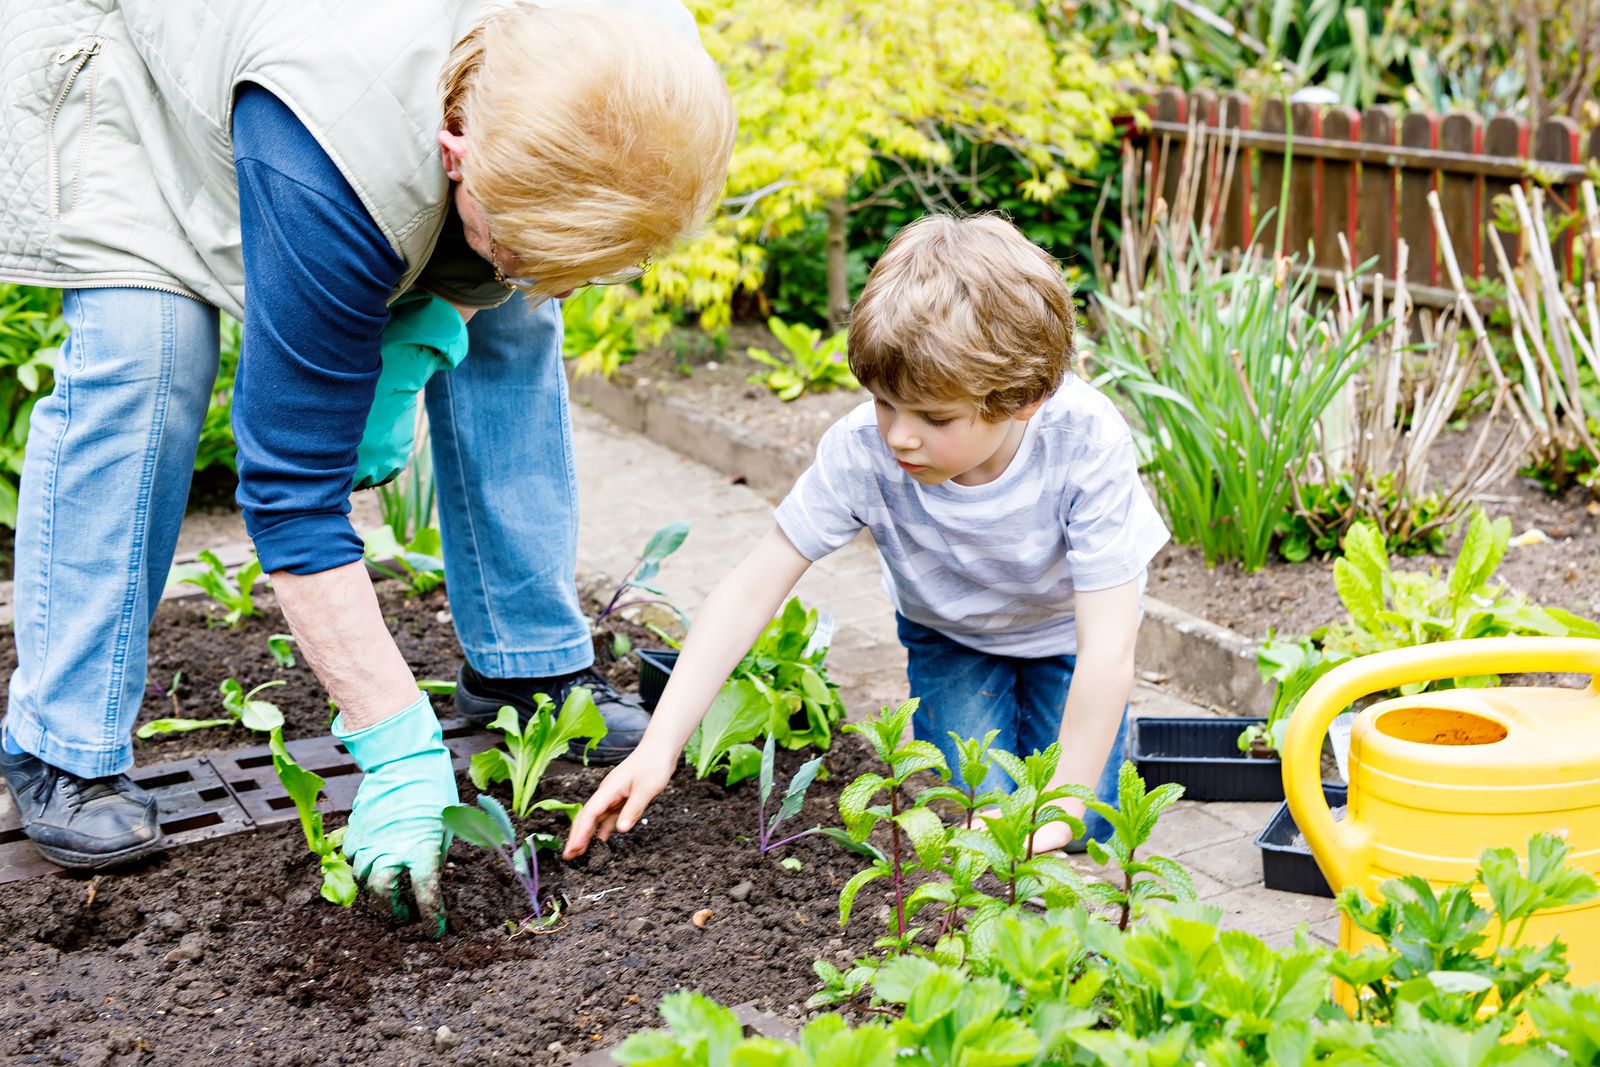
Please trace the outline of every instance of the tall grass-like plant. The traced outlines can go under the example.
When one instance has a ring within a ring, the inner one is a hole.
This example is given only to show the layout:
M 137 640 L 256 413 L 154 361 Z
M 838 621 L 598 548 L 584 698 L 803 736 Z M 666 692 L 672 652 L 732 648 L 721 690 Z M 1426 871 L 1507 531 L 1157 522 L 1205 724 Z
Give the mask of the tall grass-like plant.
M 1365 358 L 1365 347 L 1382 326 L 1340 329 L 1328 306 L 1319 306 L 1311 265 L 1296 268 L 1287 258 L 1247 255 L 1238 269 L 1227 270 L 1194 239 L 1181 259 L 1160 232 L 1154 270 L 1140 303 L 1125 304 L 1108 295 L 1098 299 L 1101 336 L 1092 348 L 1101 378 L 1136 414 L 1156 495 L 1177 541 L 1201 546 L 1208 563 L 1237 559 L 1250 571 L 1265 565 L 1281 518 L 1293 509 L 1293 485 L 1316 447 L 1315 431 L 1326 409 Z

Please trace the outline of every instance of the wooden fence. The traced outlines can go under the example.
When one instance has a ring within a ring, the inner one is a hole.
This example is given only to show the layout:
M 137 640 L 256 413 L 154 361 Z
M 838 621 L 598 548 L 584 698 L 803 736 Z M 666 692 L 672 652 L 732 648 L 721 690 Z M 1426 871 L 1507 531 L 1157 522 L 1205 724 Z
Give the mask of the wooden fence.
M 1409 246 L 1409 283 L 1418 302 L 1440 305 L 1454 299 L 1442 269 L 1426 195 L 1437 189 L 1448 233 L 1465 276 L 1498 275 L 1488 235 L 1495 196 L 1536 175 L 1559 206 L 1576 207 L 1578 185 L 1600 157 L 1600 128 L 1585 138 L 1571 118 L 1550 118 L 1534 129 L 1521 117 L 1411 112 L 1401 118 L 1387 105 L 1364 109 L 1270 100 L 1257 107 L 1243 95 L 1164 89 L 1153 95 L 1148 133 L 1133 133 L 1151 146 L 1145 173 L 1172 205 L 1191 122 L 1238 132 L 1241 147 L 1229 190 L 1216 201 L 1222 249 L 1242 249 L 1266 215 L 1278 206 L 1285 166 L 1289 166 L 1285 246 L 1298 251 L 1312 245 L 1315 263 L 1326 280 L 1343 265 L 1336 235 L 1344 233 L 1357 263 L 1376 258 L 1375 268 L 1392 277 L 1398 240 Z M 1570 233 L 1555 237 L 1557 263 L 1570 264 L 1574 246 Z M 1508 255 L 1517 256 L 1517 235 L 1501 233 Z

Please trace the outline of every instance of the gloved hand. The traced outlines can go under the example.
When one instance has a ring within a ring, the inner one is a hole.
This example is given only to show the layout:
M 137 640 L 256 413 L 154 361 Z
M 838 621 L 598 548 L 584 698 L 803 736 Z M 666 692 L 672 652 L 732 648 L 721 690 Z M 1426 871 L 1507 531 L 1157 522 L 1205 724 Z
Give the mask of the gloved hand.
M 422 922 L 436 925 L 435 937 L 443 934 L 445 914 L 440 888 L 440 870 L 451 839 L 442 822 L 442 809 L 459 801 L 450 752 L 443 744 L 441 728 L 427 697 L 419 693 L 418 700 L 401 712 L 373 726 L 347 733 L 340 716 L 331 729 L 366 775 L 357 790 L 343 842 L 343 852 L 351 862 L 357 879 L 376 895 L 388 899 L 397 917 L 405 917 L 406 909 L 400 896 L 402 872 L 409 872 Z
M 449 303 L 428 293 L 408 293 L 392 305 L 381 348 L 382 368 L 358 453 L 354 488 L 371 488 L 392 481 L 404 469 L 413 449 L 417 395 L 434 373 L 455 368 L 466 355 L 469 337 L 460 315 Z

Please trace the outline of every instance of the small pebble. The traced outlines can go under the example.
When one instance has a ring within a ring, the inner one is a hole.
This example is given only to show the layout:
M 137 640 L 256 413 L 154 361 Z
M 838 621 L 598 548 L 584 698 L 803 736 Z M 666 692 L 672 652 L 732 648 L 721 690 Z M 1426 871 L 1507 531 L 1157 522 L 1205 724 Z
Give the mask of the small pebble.
M 437 1052 L 447 1052 L 461 1043 L 462 1038 L 446 1025 L 441 1025 L 434 1034 L 434 1047 Z
M 564 1051 L 564 1044 L 560 1041 L 553 1041 L 546 1046 L 546 1052 L 557 1053 Z
M 397 1019 L 386 1019 L 378 1024 L 377 1030 L 381 1036 L 392 1039 L 401 1037 L 406 1031 L 406 1026 L 403 1020 Z
M 730 898 L 736 902 L 746 902 L 754 888 L 753 882 L 749 880 L 744 880 L 733 887 L 729 892 Z
M 713 909 L 709 908 L 704 908 L 695 912 L 691 919 L 692 924 L 698 928 L 704 928 L 709 921 L 714 917 L 715 913 Z
M 630 936 L 639 936 L 654 929 L 656 925 L 650 920 L 643 917 L 636 917 L 626 924 L 625 931 Z
M 178 946 L 165 954 L 164 959 L 167 964 L 172 965 L 187 961 L 197 961 L 203 958 L 205 952 L 204 941 L 202 937 L 193 933 L 184 935 L 181 939 Z

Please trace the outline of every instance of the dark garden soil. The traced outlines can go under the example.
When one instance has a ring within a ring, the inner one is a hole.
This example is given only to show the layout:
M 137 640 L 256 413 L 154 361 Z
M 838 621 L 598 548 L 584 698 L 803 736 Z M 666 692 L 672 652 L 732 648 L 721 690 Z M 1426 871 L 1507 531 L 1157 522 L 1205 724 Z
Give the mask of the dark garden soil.
M 125 873 L 97 877 L 54 877 L 0 886 L 0 1058 L 16 1063 L 135 1064 L 176 1063 L 564 1063 L 656 1020 L 659 998 L 682 987 L 795 1016 L 816 985 L 812 960 L 844 961 L 866 953 L 883 923 L 866 895 L 849 932 L 837 924 L 837 892 L 864 861 L 821 839 L 807 838 L 783 851 L 803 864 L 797 872 L 754 853 L 755 783 L 726 788 L 680 773 L 638 829 L 572 864 L 544 855 L 545 891 L 568 902 L 560 925 L 550 933 L 510 936 L 503 924 L 528 914 L 527 900 L 498 858 L 457 842 L 446 873 L 449 927 L 439 942 L 364 905 L 346 912 L 317 897 L 318 873 L 296 825 L 191 846 Z M 204 627 L 206 609 L 195 601 L 165 604 L 157 628 L 155 677 L 181 669 L 192 682 L 191 715 L 229 673 L 248 686 L 278 676 L 291 682 L 269 693 L 285 712 L 291 737 L 326 730 L 327 708 L 308 669 L 279 670 L 268 657 L 264 637 L 282 623 L 274 613 L 237 631 Z M 452 677 L 459 657 L 442 593 L 409 600 L 387 587 L 380 595 L 407 658 L 420 675 Z M 827 761 L 832 776 L 815 787 L 796 826 L 837 823 L 837 792 L 869 762 L 854 736 L 844 736 Z M 142 764 L 260 741 L 241 730 L 217 730 L 139 746 Z M 605 771 L 559 760 L 549 770 L 540 794 L 577 801 L 587 797 Z M 806 754 L 784 753 L 779 772 L 791 773 Z M 541 814 L 535 828 L 560 833 L 557 817 Z M 140 718 L 171 711 L 153 696 Z M 704 908 L 714 912 L 701 928 L 691 921 Z

